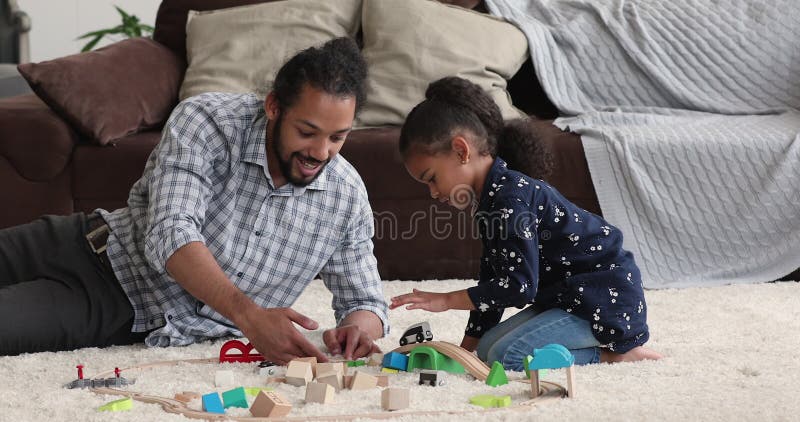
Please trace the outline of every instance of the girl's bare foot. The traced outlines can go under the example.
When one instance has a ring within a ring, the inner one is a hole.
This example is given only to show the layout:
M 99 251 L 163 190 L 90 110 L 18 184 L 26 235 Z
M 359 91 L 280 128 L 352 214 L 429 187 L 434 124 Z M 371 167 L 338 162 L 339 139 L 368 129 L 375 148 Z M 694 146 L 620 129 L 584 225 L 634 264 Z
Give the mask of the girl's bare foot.
M 658 360 L 662 358 L 662 355 L 652 350 L 642 346 L 638 346 L 625 353 L 622 354 L 609 351 L 605 349 L 601 349 L 601 356 L 600 361 L 609 363 L 620 362 L 629 362 L 645 360 Z

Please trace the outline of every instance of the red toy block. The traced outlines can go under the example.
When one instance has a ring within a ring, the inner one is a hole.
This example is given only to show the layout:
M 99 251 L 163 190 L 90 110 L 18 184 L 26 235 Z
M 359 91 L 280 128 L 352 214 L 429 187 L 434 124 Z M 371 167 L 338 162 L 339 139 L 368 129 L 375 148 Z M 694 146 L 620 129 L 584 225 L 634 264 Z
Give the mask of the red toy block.
M 224 343 L 220 350 L 219 362 L 257 362 L 265 360 L 262 355 L 254 351 L 254 347 L 250 343 L 246 344 L 238 340 L 231 340 L 225 343 Z M 228 353 L 232 350 L 237 350 L 241 353 Z

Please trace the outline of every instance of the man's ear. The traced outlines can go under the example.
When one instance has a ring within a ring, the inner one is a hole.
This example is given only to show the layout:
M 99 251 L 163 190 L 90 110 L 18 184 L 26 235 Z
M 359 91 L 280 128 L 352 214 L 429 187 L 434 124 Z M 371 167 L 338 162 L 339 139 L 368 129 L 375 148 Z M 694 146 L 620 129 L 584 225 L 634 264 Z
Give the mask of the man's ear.
M 452 151 L 456 153 L 462 163 L 465 164 L 469 161 L 470 155 L 470 144 L 463 135 L 455 135 L 451 141 L 451 147 Z
M 273 120 L 277 119 L 277 118 L 280 113 L 280 109 L 279 105 L 278 100 L 274 92 L 270 92 L 267 96 L 265 100 L 265 111 L 267 116 L 269 120 Z

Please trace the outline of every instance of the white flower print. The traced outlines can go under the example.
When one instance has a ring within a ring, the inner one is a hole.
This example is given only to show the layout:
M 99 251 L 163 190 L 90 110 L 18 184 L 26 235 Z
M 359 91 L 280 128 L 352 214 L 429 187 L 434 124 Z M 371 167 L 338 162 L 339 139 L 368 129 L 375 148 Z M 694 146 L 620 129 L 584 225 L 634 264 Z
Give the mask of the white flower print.
M 608 226 L 602 226 L 601 228 L 603 232 L 604 235 L 608 236 L 610 234 L 611 230 L 612 229 Z
M 508 288 L 509 284 L 509 277 L 503 277 L 505 278 L 501 278 L 498 283 L 500 287 L 507 288 Z
M 481 302 L 478 307 L 478 308 L 481 312 L 485 312 L 489 309 L 489 305 L 483 302 Z

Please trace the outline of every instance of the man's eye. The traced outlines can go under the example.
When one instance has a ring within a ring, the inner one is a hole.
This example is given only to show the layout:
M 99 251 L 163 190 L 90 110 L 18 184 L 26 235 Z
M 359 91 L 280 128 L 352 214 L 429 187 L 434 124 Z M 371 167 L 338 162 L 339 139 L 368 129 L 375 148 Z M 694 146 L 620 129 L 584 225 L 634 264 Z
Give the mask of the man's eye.
M 333 142 L 340 142 L 345 140 L 346 138 L 346 136 L 335 136 L 331 137 L 331 139 Z
M 313 133 L 300 131 L 300 133 L 299 131 L 301 137 L 308 138 L 312 137 L 314 135 Z

